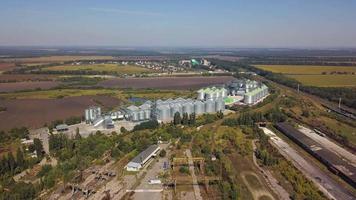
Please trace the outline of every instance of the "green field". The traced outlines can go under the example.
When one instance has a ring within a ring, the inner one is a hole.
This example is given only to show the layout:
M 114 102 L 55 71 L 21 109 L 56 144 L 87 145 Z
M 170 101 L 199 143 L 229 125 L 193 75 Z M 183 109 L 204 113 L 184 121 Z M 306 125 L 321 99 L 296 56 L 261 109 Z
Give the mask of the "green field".
M 268 71 L 275 72 L 273 73 L 291 74 L 295 75 L 300 74 L 322 74 L 324 71 L 328 74 L 334 72 L 339 72 L 356 73 L 356 67 L 342 66 L 322 66 L 302 65 L 255 65 L 255 67 Z
M 130 74 L 143 73 L 152 72 L 153 70 L 133 65 L 129 65 L 109 64 L 96 64 L 92 65 L 62 65 L 50 67 L 42 68 L 43 71 L 88 71 L 109 72 L 115 72 L 121 74 Z
M 296 80 L 300 82 L 305 85 L 321 87 L 356 87 L 356 75 L 287 75 L 287 76 Z

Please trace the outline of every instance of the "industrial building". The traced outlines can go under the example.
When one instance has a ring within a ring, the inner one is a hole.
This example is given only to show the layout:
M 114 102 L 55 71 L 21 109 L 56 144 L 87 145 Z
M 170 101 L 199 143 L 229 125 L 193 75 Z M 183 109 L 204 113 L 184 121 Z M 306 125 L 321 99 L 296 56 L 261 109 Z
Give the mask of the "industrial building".
M 146 120 L 155 119 L 161 122 L 165 122 L 172 121 L 174 116 L 178 112 L 181 116 L 185 113 L 190 114 L 195 113 L 196 115 L 200 115 L 206 113 L 214 113 L 220 111 L 224 111 L 225 107 L 225 103 L 221 97 L 219 98 L 209 99 L 205 100 L 201 100 L 185 99 L 181 98 L 164 100 L 158 100 L 154 102 L 148 101 L 140 106 L 130 106 L 124 109 L 125 113 L 125 118 L 130 121 L 142 121 Z
M 256 81 L 245 79 L 241 79 L 232 81 L 231 82 L 221 86 L 209 87 L 198 90 L 198 99 L 203 100 L 209 100 L 209 99 L 213 100 L 219 98 L 223 98 L 224 102 L 228 105 L 238 103 L 249 105 L 255 104 L 260 101 L 269 94 L 267 86 L 263 84 Z
M 157 145 L 152 145 L 150 146 L 135 157 L 126 165 L 126 170 L 129 171 L 138 171 L 152 158 L 156 156 L 160 149 L 161 148 Z

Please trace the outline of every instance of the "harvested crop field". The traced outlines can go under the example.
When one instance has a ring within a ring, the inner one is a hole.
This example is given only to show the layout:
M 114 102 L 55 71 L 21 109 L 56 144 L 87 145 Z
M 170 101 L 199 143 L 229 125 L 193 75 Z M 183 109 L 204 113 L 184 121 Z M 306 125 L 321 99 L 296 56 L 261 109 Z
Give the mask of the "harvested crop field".
M 114 97 L 106 96 L 82 96 L 78 97 L 71 97 L 60 99 L 16 99 L 0 100 L 0 104 L 8 110 L 0 112 L 0 130 L 8 130 L 14 127 L 19 127 L 24 126 L 32 128 L 37 128 L 42 126 L 46 123 L 48 124 L 55 120 L 66 119 L 72 116 L 82 116 L 85 108 L 91 105 L 96 105 L 100 104 L 101 106 L 105 105 L 107 108 L 114 107 L 120 105 L 120 101 Z
M 5 71 L 11 70 L 15 68 L 15 64 L 13 63 L 0 63 L 0 72 Z
M 139 73 L 152 72 L 153 70 L 134 65 L 130 65 L 112 64 L 96 64 L 94 65 L 63 65 L 47 67 L 42 69 L 42 71 L 61 71 L 65 72 L 72 71 L 88 71 L 107 72 L 114 72 L 122 74 L 132 74 Z
M 315 86 L 320 87 L 356 87 L 356 75 L 287 75 L 287 76 L 296 80 L 300 82 L 305 85 Z
M 27 81 L 47 81 L 56 80 L 57 75 L 47 75 L 29 74 L 0 74 L 0 82 L 15 82 L 20 81 L 18 82 Z
M 53 88 L 59 85 L 59 83 L 54 81 L 28 81 L 26 82 L 16 82 L 4 83 L 0 83 L 0 92 L 10 92 L 26 90 L 32 90 L 40 88 L 41 89 L 48 89 Z
M 323 66 L 303 65 L 256 65 L 256 67 L 264 70 L 269 71 L 276 73 L 289 74 L 293 74 L 297 75 L 304 74 L 319 74 L 326 73 L 324 74 L 339 73 L 346 73 L 350 74 L 352 73 L 356 73 L 356 67 L 352 66 Z
M 103 87 L 112 88 L 132 88 L 136 89 L 139 88 L 145 88 L 168 89 L 196 89 L 202 87 L 213 85 L 222 84 L 235 79 L 231 76 L 216 76 L 214 77 L 167 77 L 145 78 L 125 78 L 127 79 L 119 78 L 106 80 L 99 83 L 98 85 Z

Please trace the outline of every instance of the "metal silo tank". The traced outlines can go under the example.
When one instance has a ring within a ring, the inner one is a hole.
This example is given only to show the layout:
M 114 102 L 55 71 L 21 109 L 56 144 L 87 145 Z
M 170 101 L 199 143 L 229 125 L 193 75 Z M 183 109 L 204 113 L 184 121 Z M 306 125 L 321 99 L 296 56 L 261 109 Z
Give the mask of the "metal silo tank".
M 252 104 L 253 103 L 252 100 L 252 96 L 249 94 L 245 94 L 244 97 L 244 103 L 247 104 Z
M 201 90 L 198 90 L 197 94 L 198 92 L 198 98 L 196 98 L 200 100 L 204 100 L 204 98 L 205 94 L 203 89 L 199 89 Z
M 187 102 L 183 104 L 183 108 L 182 112 L 185 113 L 189 114 L 188 115 L 194 112 L 194 106 L 192 102 Z
M 199 115 L 205 113 L 205 104 L 201 101 L 195 101 L 194 104 L 194 111 L 196 115 Z
M 173 117 L 174 116 L 176 112 L 180 113 L 181 117 L 182 115 L 182 108 L 180 104 L 178 103 L 174 103 L 176 104 L 172 104 L 171 107 L 171 116 Z
M 131 114 L 131 120 L 134 121 L 139 121 L 139 113 L 137 111 L 133 111 Z
M 86 122 L 89 122 L 90 120 L 90 113 L 88 109 L 85 109 L 85 118 Z
M 170 110 L 169 106 L 163 105 L 165 106 L 161 106 L 157 108 L 159 113 L 158 120 L 165 121 L 167 121 L 171 119 Z
M 144 111 L 144 116 L 145 114 L 144 119 L 147 120 L 151 118 L 151 111 L 152 110 L 148 109 Z
M 139 114 L 139 119 L 140 121 L 145 120 L 145 118 L 144 111 L 142 110 L 138 112 Z
M 216 108 L 214 109 L 217 111 L 224 111 L 225 109 L 225 104 L 222 98 L 220 98 L 216 100 L 215 105 Z
M 215 101 L 211 100 L 207 100 L 206 102 L 205 100 L 205 112 L 210 113 L 216 112 L 215 111 Z

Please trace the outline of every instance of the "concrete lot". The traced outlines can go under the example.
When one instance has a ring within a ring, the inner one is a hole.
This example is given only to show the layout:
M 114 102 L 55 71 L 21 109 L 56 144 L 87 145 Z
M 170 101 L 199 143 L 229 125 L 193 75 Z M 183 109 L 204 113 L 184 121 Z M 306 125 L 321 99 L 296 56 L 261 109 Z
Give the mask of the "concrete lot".
M 313 163 L 309 162 L 305 159 L 294 149 L 288 144 L 279 137 L 273 132 L 267 128 L 261 127 L 266 135 L 270 136 L 270 141 L 279 151 L 284 157 L 292 162 L 294 166 L 300 170 L 309 180 L 313 181 L 316 186 L 330 199 L 343 200 L 352 200 L 356 198 L 349 192 L 336 182 L 324 172 L 320 169 Z

